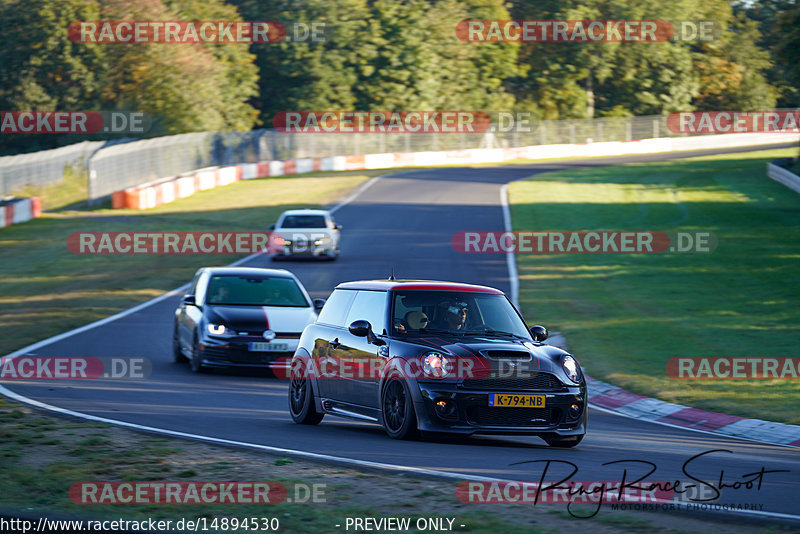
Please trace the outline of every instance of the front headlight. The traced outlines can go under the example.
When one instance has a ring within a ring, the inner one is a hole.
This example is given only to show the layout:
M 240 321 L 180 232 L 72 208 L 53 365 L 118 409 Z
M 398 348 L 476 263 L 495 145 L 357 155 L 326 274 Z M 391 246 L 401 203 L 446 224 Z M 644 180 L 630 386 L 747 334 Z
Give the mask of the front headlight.
M 423 373 L 429 378 L 439 379 L 444 378 L 450 374 L 451 370 L 451 362 L 444 356 L 438 353 L 432 352 L 424 355 L 423 358 Z
M 565 355 L 562 359 L 561 363 L 564 370 L 566 374 L 573 382 L 578 383 L 581 377 L 581 372 L 580 367 L 577 361 L 573 357 L 569 355 Z
M 226 333 L 226 327 L 221 324 L 215 324 L 209 323 L 207 327 L 209 333 L 215 335 L 222 335 Z

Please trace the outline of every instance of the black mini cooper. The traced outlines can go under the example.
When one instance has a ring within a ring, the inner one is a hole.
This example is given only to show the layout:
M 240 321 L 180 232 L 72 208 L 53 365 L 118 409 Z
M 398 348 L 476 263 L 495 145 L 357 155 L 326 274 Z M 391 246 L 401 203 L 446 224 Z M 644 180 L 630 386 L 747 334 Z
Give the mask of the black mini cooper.
M 528 329 L 520 314 L 503 293 L 490 287 L 448 282 L 392 280 L 350 282 L 337 285 L 315 322 L 305 327 L 290 367 L 289 409 L 295 423 L 318 424 L 326 413 L 381 424 L 389 436 L 400 439 L 411 438 L 419 432 L 466 434 L 521 434 L 541 436 L 550 446 L 573 447 L 581 441 L 587 429 L 587 385 L 577 360 L 565 351 L 543 343 L 548 333 L 541 325 Z

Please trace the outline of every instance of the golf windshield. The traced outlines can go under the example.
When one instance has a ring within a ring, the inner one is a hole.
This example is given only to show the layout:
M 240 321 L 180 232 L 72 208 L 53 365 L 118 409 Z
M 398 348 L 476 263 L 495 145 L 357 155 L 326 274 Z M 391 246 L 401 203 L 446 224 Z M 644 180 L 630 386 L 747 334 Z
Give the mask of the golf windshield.
M 281 224 L 280 228 L 293 229 L 324 228 L 326 228 L 325 216 L 320 215 L 286 215 Z
M 214 305 L 263 306 L 306 307 L 310 305 L 294 279 L 281 277 L 263 277 L 222 275 L 220 276 L 212 276 L 209 282 L 206 303 Z
M 527 327 L 509 301 L 504 295 L 474 292 L 432 291 L 410 291 L 395 292 L 393 311 L 393 327 L 396 334 L 410 334 L 443 333 L 468 335 L 477 334 L 504 336 L 516 336 L 527 340 L 531 339 Z

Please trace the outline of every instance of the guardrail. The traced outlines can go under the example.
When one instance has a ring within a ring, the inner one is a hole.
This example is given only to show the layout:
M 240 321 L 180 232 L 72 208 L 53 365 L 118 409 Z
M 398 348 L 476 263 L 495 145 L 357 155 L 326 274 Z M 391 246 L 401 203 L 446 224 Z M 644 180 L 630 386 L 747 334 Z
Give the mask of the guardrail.
M 566 144 L 522 147 L 388 153 L 311 158 L 299 158 L 208 168 L 114 192 L 112 196 L 112 206 L 116 208 L 147 209 L 188 196 L 196 192 L 230 184 L 243 179 L 291 175 L 319 171 L 364 170 L 385 169 L 400 167 L 431 166 L 446 164 L 466 165 L 486 163 L 497 163 L 519 159 L 545 159 L 654 153 L 675 151 L 767 145 L 779 142 L 798 142 L 800 135 L 778 133 L 752 134 L 726 134 L 676 138 L 646 139 L 635 141 Z
M 200 132 L 137 140 L 120 140 L 104 142 L 86 142 L 57 149 L 15 156 L 0 157 L 0 195 L 12 194 L 27 186 L 41 186 L 61 181 L 68 164 L 88 179 L 89 203 L 109 196 L 113 192 L 172 176 L 193 172 L 199 168 L 249 163 L 394 153 L 437 152 L 456 150 L 503 148 L 593 142 L 625 141 L 680 136 L 667 128 L 665 115 L 538 121 L 533 120 L 525 127 L 508 128 L 499 124 L 484 133 L 429 134 L 425 133 L 359 133 L 349 134 L 287 133 L 266 129 L 243 132 Z
M 26 186 L 40 186 L 60 181 L 69 165 L 88 179 L 89 204 L 121 191 L 137 190 L 158 181 L 167 182 L 176 177 L 195 174 L 202 168 L 218 168 L 243 164 L 272 165 L 269 176 L 278 176 L 272 167 L 287 167 L 285 174 L 293 174 L 292 168 L 320 170 L 337 170 L 331 161 L 366 159 L 385 162 L 361 167 L 352 162 L 348 168 L 388 168 L 401 165 L 432 165 L 444 156 L 451 163 L 474 163 L 473 156 L 465 155 L 466 151 L 475 150 L 479 160 L 489 162 L 506 161 L 485 151 L 521 150 L 531 158 L 568 157 L 576 155 L 575 146 L 588 146 L 593 148 L 578 151 L 585 155 L 602 155 L 609 143 L 641 143 L 648 148 L 655 141 L 689 139 L 685 149 L 700 148 L 697 139 L 714 136 L 723 144 L 740 136 L 764 134 L 729 134 L 713 136 L 689 136 L 673 132 L 667 125 L 667 115 L 635 117 L 532 121 L 528 129 L 515 128 L 505 131 L 499 123 L 483 133 L 422 134 L 416 133 L 355 133 L 351 134 L 283 133 L 272 130 L 256 130 L 245 132 L 201 132 L 137 140 L 120 140 L 104 142 L 86 142 L 49 151 L 0 158 L 0 194 L 11 194 Z M 183 192 L 188 190 L 188 180 L 183 180 Z M 766 134 L 773 140 L 784 134 Z M 426 154 L 413 157 L 408 154 Z
M 439 153 L 456 150 L 489 149 L 582 143 L 624 141 L 680 136 L 667 127 L 665 115 L 635 117 L 532 121 L 524 127 L 506 128 L 496 125 L 486 132 L 437 134 L 423 133 L 286 133 L 268 129 L 245 132 L 203 132 L 141 140 L 101 149 L 89 162 L 89 203 L 120 190 L 139 187 L 143 184 L 182 174 L 193 173 L 195 169 L 272 161 L 298 161 L 344 157 L 362 157 L 377 154 Z
M 28 221 L 41 215 L 41 202 L 39 197 L 32 197 L 28 198 L 13 199 L 0 202 L 0 228 Z
M 777 181 L 790 188 L 796 192 L 800 193 L 800 176 L 799 176 L 784 168 L 774 163 L 767 163 L 767 176 Z

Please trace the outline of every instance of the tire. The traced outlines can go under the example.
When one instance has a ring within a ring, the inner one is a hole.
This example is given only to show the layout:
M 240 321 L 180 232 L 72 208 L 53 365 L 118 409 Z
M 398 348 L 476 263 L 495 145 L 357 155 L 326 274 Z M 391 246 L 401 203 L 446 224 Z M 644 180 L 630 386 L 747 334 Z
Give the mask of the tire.
M 419 436 L 417 428 L 416 414 L 414 409 L 413 402 L 407 383 L 398 377 L 391 377 L 385 384 L 381 394 L 382 423 L 388 436 L 394 439 L 413 439 Z
M 192 348 L 192 356 L 190 360 L 190 366 L 192 371 L 196 373 L 206 373 L 206 367 L 202 365 L 200 361 L 199 346 L 197 336 L 195 333 Z
M 584 435 L 579 436 L 570 438 L 542 437 L 548 445 L 552 447 L 571 448 L 576 446 L 583 440 Z
M 294 422 L 298 424 L 312 425 L 316 425 L 320 423 L 325 415 L 317 412 L 314 400 L 313 388 L 311 382 L 302 373 L 292 372 L 288 394 L 289 408 L 290 414 Z
M 188 361 L 188 359 L 182 352 L 180 345 L 178 334 L 178 328 L 176 324 L 173 335 L 173 359 L 175 363 L 183 363 Z

